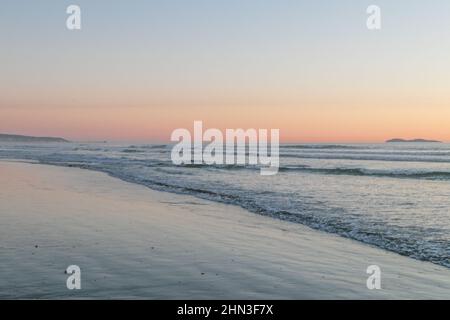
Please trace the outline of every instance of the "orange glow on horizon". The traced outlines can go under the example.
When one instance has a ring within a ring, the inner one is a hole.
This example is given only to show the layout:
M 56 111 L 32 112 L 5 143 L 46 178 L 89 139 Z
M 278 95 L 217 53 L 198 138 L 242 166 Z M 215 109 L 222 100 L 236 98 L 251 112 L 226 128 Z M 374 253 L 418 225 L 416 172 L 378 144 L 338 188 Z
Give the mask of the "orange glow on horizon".
M 436 107 L 440 112 L 431 112 L 421 109 L 410 109 L 406 117 L 403 108 L 359 108 L 355 107 L 313 108 L 280 107 L 274 108 L 270 106 L 260 107 L 250 106 L 242 107 L 230 106 L 225 108 L 181 107 L 152 106 L 148 107 L 57 108 L 51 107 L 34 109 L 28 108 L 0 108 L 0 132 L 41 136 L 58 136 L 73 140 L 143 141 L 169 141 L 171 132 L 178 128 L 186 128 L 192 131 L 193 121 L 202 120 L 205 128 L 218 128 L 222 130 L 229 128 L 249 128 L 280 129 L 281 142 L 289 143 L 300 142 L 353 142 L 357 143 L 372 142 L 381 142 L 391 138 L 423 138 L 450 141 L 450 132 L 447 121 L 450 117 L 450 109 Z

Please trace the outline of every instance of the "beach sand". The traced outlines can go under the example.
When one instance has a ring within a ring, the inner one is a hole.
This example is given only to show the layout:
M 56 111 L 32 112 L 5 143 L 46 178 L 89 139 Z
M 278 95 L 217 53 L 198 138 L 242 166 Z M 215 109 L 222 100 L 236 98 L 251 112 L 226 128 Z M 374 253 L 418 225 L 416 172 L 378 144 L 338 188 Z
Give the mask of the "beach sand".
M 450 270 L 428 263 L 418 261 L 330 234 L 313 230 L 304 226 L 257 215 L 236 207 L 198 199 L 194 197 L 153 191 L 143 186 L 127 183 L 104 174 L 75 168 L 54 167 L 44 165 L 1 161 L 0 169 L 0 298 L 107 298 L 194 299 L 384 299 L 450 298 Z M 67 290 L 65 269 L 70 265 L 78 265 L 81 269 L 81 290 Z M 368 290 L 366 268 L 370 265 L 378 265 L 381 269 L 381 290 Z

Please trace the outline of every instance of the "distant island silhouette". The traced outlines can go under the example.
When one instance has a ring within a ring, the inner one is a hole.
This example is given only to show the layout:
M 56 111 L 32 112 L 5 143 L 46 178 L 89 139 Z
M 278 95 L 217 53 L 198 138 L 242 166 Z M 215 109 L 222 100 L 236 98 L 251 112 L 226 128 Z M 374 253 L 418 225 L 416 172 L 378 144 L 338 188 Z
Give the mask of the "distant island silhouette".
M 411 143 L 417 142 L 426 143 L 441 143 L 443 142 L 435 140 L 419 139 L 413 139 L 409 140 L 405 139 L 395 138 L 385 141 L 388 143 L 394 142 Z
M 0 134 L 0 142 L 70 142 L 67 140 L 62 138 L 56 137 L 43 137 L 27 136 L 23 135 L 5 134 Z

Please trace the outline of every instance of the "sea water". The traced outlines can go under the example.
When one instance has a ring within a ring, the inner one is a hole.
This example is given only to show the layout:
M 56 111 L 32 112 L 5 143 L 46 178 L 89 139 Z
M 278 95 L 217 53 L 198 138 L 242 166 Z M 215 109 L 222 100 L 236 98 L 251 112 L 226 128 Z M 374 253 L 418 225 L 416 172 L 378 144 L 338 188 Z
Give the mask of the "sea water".
M 101 171 L 126 181 L 145 185 L 153 189 L 191 195 L 209 200 L 238 205 L 254 213 L 305 225 L 383 248 L 410 257 L 450 267 L 450 144 L 430 143 L 344 144 L 286 144 L 280 146 L 280 166 L 278 174 L 271 176 L 261 176 L 258 168 L 252 165 L 174 165 L 170 159 L 171 145 L 159 144 L 69 143 L 25 144 L 3 143 L 0 147 L 0 158 L 35 160 L 41 163 L 77 167 Z

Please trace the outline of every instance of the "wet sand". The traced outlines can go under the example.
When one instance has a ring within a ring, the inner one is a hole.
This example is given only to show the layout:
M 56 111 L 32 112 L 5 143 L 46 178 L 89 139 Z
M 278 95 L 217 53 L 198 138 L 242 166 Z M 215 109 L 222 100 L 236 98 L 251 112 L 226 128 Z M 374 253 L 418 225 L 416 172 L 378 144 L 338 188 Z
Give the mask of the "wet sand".
M 333 235 L 313 230 L 307 227 L 253 214 L 237 207 L 220 204 L 187 196 L 154 191 L 145 187 L 124 182 L 102 173 L 79 169 L 13 162 L 0 161 L 0 298 L 106 298 L 179 299 L 387 299 L 437 299 L 450 297 L 450 270 L 436 265 L 415 260 Z M 81 269 L 82 290 L 67 290 L 65 269 L 70 265 L 78 265 Z M 378 265 L 381 269 L 381 290 L 368 290 L 366 268 L 370 265 Z

